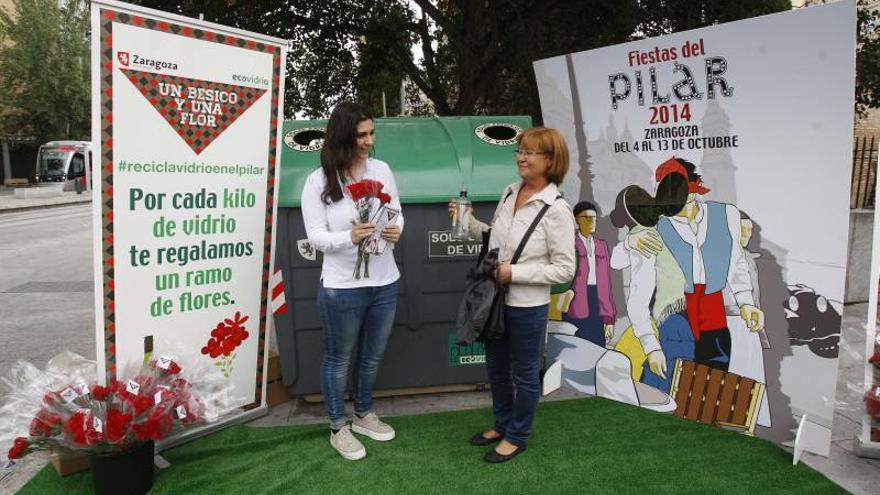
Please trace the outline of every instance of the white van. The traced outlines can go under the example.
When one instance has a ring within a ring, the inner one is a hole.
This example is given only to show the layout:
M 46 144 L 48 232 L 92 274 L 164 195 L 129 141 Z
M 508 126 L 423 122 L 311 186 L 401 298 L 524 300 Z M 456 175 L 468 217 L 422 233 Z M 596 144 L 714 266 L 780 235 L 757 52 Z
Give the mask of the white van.
M 36 181 L 40 183 L 64 182 L 63 190 L 75 190 L 77 185 L 81 185 L 85 190 L 85 162 L 87 153 L 91 172 L 93 161 L 90 141 L 53 141 L 41 145 L 37 154 L 36 171 Z

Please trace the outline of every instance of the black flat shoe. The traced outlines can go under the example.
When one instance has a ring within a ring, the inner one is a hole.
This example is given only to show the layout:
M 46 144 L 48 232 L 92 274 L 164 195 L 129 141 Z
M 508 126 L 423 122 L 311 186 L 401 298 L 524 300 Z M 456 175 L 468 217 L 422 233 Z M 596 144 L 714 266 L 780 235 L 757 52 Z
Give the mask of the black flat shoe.
M 484 455 L 484 460 L 489 463 L 502 463 L 511 460 L 522 452 L 526 450 L 526 445 L 519 447 L 513 452 L 509 454 L 505 455 L 498 453 L 494 448 L 487 452 L 485 456 Z
M 500 441 L 503 437 L 500 435 L 491 438 L 487 438 L 483 436 L 482 432 L 478 432 L 469 441 L 471 445 L 476 446 L 485 446 Z

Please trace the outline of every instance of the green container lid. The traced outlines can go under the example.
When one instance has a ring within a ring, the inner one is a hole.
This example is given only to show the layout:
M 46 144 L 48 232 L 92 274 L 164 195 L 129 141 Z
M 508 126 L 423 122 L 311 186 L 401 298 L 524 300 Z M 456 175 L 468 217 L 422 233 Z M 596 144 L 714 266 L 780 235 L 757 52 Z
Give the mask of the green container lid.
M 527 116 L 474 116 L 470 117 L 408 117 L 375 119 L 376 132 L 375 157 L 389 164 L 394 173 L 403 203 L 444 203 L 458 196 L 463 185 L 467 190 L 470 201 L 497 201 L 504 187 L 518 179 L 513 151 L 517 134 L 531 127 L 531 118 Z M 299 207 L 304 181 L 311 172 L 320 166 L 320 146 L 327 120 L 298 120 L 283 122 L 283 141 L 281 157 L 281 172 L 278 199 L 280 207 Z

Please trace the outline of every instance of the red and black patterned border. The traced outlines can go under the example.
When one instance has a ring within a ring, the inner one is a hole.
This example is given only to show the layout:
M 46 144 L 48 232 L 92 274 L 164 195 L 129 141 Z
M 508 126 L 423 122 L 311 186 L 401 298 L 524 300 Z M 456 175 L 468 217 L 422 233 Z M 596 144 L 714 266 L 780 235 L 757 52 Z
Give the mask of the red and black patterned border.
M 266 232 L 263 268 L 255 401 L 244 408 L 251 409 L 261 405 L 265 353 L 267 300 L 270 269 L 276 155 L 279 99 L 281 51 L 278 46 L 254 41 L 108 9 L 100 8 L 100 50 L 101 132 L 102 154 L 101 158 L 102 220 L 102 262 L 104 297 L 104 328 L 106 371 L 108 381 L 116 378 L 115 306 L 113 200 L 113 130 L 112 79 L 113 57 L 113 23 L 119 23 L 242 48 L 272 54 L 273 58 L 272 103 L 270 119 L 269 149 L 266 206 Z

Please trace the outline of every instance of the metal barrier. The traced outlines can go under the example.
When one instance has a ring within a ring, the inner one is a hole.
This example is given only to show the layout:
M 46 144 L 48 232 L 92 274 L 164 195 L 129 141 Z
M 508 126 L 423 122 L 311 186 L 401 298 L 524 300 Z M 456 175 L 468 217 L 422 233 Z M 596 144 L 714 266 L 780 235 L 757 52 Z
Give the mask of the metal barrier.
M 864 135 L 856 137 L 853 149 L 853 161 L 850 209 L 873 209 L 875 205 L 877 164 L 877 135 Z

